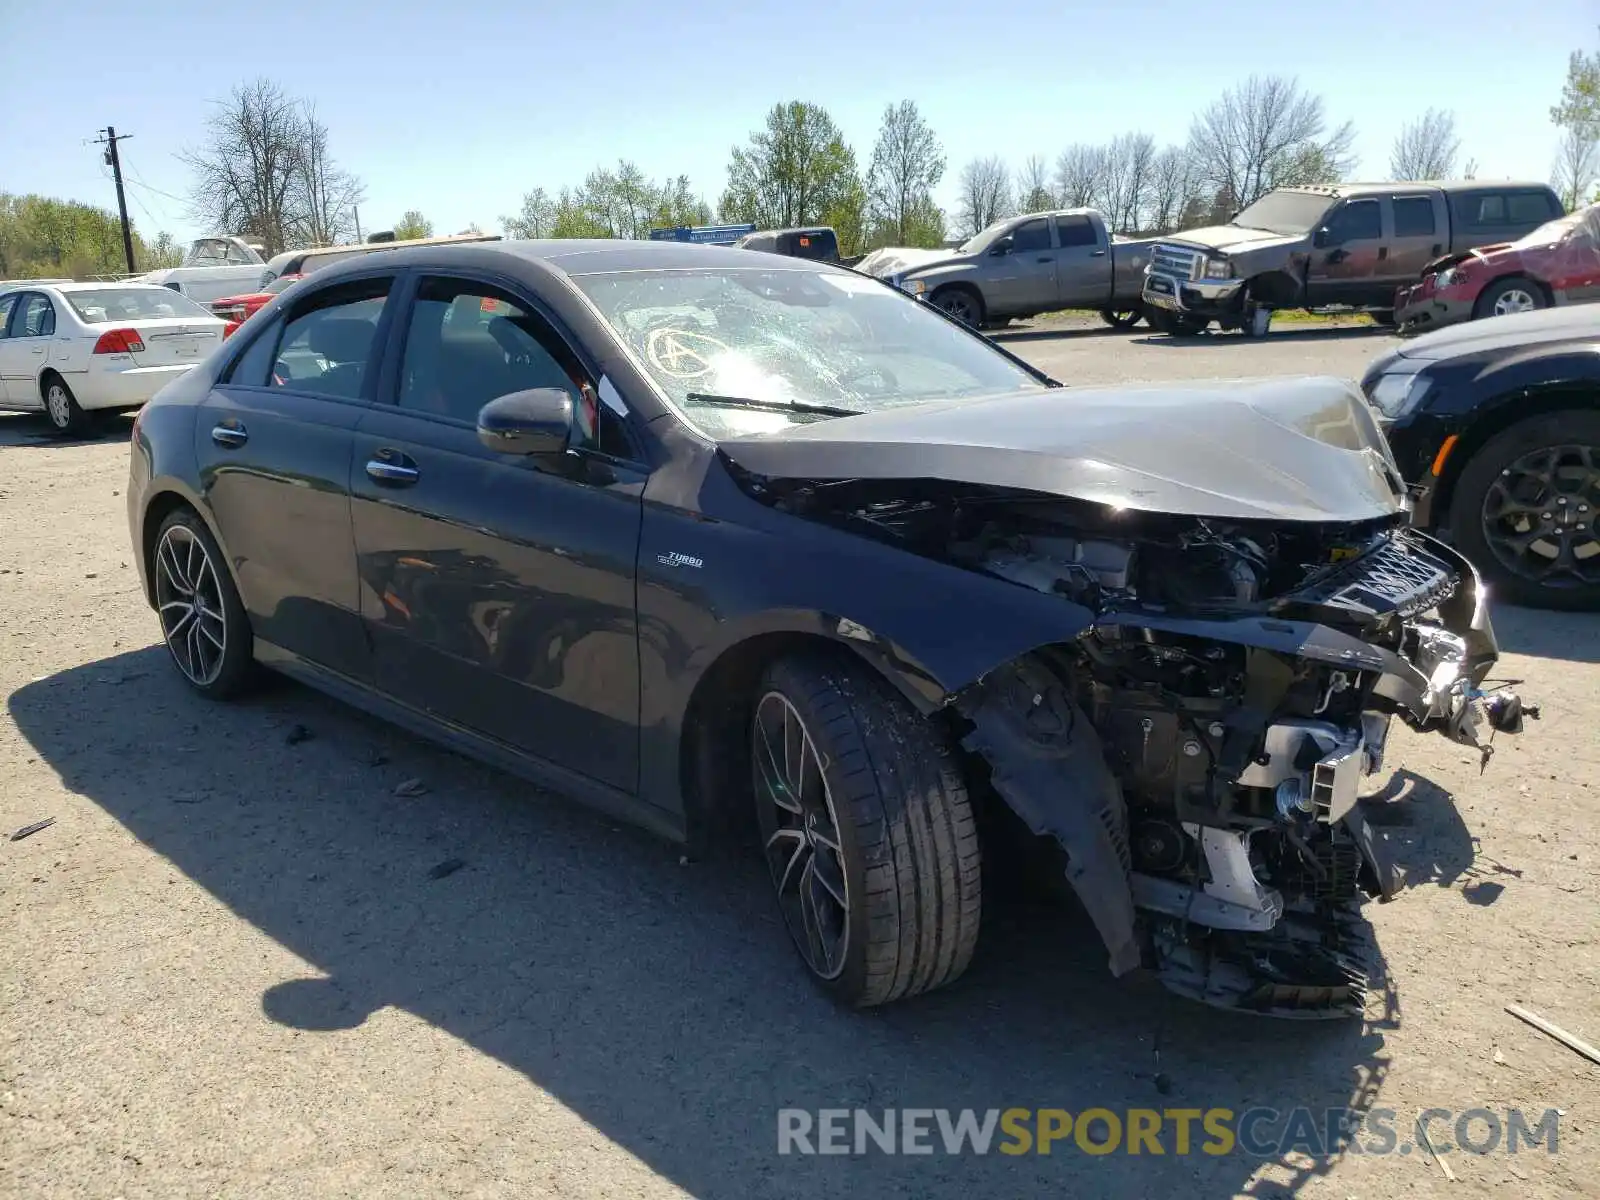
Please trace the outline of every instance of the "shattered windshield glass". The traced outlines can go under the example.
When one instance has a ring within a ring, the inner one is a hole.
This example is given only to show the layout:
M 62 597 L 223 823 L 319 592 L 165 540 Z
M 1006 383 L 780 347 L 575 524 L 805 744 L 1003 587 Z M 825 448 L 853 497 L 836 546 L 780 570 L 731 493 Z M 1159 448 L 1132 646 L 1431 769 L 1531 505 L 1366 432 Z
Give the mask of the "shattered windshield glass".
M 713 438 L 779 429 L 795 421 L 828 419 L 830 410 L 870 411 L 893 406 L 1045 387 L 1034 376 L 927 307 L 871 279 L 845 272 L 727 268 L 578 275 L 573 278 L 670 399 Z
M 1336 198 L 1323 194 L 1284 190 L 1268 193 L 1238 213 L 1228 224 L 1242 228 L 1257 229 L 1285 235 L 1303 234 L 1317 227 L 1334 203 Z

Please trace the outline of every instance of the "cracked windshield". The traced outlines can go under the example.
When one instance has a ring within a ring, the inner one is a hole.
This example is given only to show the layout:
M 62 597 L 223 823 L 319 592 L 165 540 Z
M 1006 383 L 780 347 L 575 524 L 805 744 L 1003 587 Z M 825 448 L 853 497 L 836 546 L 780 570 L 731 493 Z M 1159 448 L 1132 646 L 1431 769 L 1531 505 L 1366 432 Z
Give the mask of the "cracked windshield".
M 576 276 L 576 281 L 670 399 L 710 436 L 734 436 L 780 429 L 788 424 L 936 400 L 948 400 L 1044 386 L 1035 377 L 934 312 L 874 281 L 838 272 L 736 269 L 721 271 L 662 271 Z

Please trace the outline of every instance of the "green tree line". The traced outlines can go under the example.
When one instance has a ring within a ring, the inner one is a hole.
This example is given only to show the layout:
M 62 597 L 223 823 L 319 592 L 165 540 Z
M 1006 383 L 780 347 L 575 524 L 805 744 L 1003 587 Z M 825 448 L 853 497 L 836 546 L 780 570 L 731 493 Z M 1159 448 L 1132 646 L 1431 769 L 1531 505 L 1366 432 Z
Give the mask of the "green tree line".
M 67 277 L 81 279 L 96 275 L 126 272 L 120 224 L 115 213 L 76 201 L 66 201 L 35 195 L 0 194 L 0 279 Z M 141 271 L 178 265 L 183 255 L 168 233 L 160 233 L 148 243 L 135 228 L 133 235 L 136 268 Z

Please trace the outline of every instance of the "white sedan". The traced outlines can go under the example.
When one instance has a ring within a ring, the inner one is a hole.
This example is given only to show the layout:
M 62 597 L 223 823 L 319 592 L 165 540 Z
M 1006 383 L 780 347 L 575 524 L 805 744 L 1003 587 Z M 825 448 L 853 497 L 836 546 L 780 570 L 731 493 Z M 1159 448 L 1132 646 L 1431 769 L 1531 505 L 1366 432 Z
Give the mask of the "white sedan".
M 94 411 L 124 411 L 139 408 L 168 382 L 192 368 L 236 328 L 170 288 L 132 282 L 109 284 L 84 283 L 22 284 L 0 289 L 0 410 L 43 411 L 54 428 L 63 435 L 80 436 L 88 431 Z

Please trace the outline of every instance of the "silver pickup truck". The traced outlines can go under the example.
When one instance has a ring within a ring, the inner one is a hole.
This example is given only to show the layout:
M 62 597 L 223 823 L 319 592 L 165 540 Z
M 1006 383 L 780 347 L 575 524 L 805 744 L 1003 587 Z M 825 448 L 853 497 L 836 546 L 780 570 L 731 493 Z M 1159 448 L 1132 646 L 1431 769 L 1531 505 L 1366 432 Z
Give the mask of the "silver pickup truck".
M 991 225 L 955 249 L 930 251 L 888 248 L 867 254 L 854 268 L 922 297 L 954 318 L 979 328 L 1003 324 L 1006 320 L 1069 308 L 1098 310 L 1113 327 L 1129 328 L 1143 315 L 1140 295 L 1154 239 L 1131 240 L 1109 233 L 1100 212 L 1081 208 L 1014 216 Z

